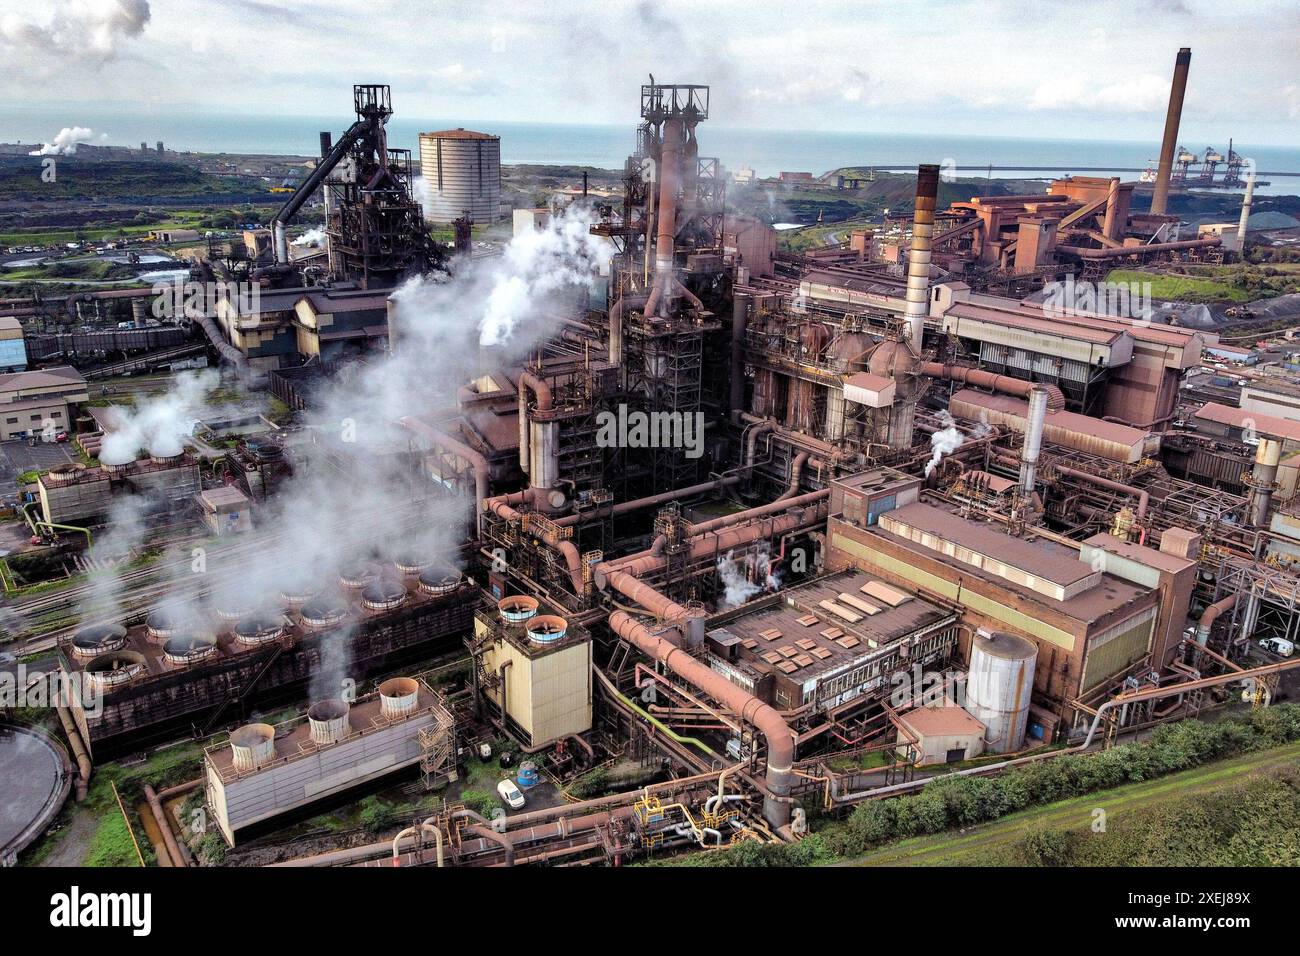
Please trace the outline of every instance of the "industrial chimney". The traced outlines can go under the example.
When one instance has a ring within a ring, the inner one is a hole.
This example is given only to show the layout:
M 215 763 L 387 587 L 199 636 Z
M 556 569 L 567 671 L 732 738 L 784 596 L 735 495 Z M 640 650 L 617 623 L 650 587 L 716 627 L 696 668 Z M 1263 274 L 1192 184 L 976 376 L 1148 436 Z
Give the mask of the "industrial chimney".
M 1047 389 L 1040 385 L 1036 385 L 1031 388 L 1028 402 L 1027 425 L 1022 451 L 1020 478 L 1021 493 L 1026 496 L 1032 495 L 1034 491 L 1036 468 L 1040 452 L 1049 395 Z
M 1254 467 L 1250 477 L 1250 520 L 1253 527 L 1264 527 L 1268 521 L 1268 512 L 1273 492 L 1276 488 L 1276 478 L 1282 450 L 1282 443 L 1275 439 L 1261 436 L 1257 448 Z
M 1247 180 L 1237 232 L 1239 253 L 1243 261 L 1245 260 L 1246 237 L 1256 178 L 1253 163 L 1248 167 Z
M 916 354 L 921 356 L 925 318 L 929 310 L 929 288 L 932 236 L 940 166 L 933 164 L 921 164 L 918 169 L 913 227 L 909 258 L 905 313 L 908 337 Z
M 1183 104 L 1191 56 L 1190 48 L 1181 48 L 1177 54 L 1172 86 L 1150 213 L 1161 215 L 1166 213 L 1167 197 Z

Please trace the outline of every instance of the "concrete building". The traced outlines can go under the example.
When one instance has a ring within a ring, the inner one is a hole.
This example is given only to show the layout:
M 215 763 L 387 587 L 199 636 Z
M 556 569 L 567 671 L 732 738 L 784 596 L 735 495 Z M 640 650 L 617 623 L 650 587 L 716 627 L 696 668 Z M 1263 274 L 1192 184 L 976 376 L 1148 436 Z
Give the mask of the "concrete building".
M 972 633 L 979 628 L 1023 634 L 1039 646 L 1034 691 L 1051 705 L 1057 718 L 1070 713 L 1069 702 L 1094 693 L 1152 654 L 1163 592 L 1159 584 L 1140 584 L 1087 562 L 1079 550 L 1046 537 L 1013 538 L 1000 526 L 962 517 L 953 509 L 919 501 L 879 515 L 874 525 L 833 512 L 828 525 L 828 565 L 833 568 L 858 567 L 895 583 L 963 605 L 961 641 L 967 657 Z M 1131 578 L 1149 574 L 1132 569 Z M 1182 572 L 1171 567 L 1167 573 L 1176 576 Z
M 57 432 L 71 429 L 79 405 L 90 401 L 84 377 L 72 366 L 60 366 L 46 370 L 17 372 L 0 375 L 0 441 L 21 438 L 51 430 Z
M 251 530 L 253 525 L 249 498 L 235 486 L 224 486 L 219 488 L 206 490 L 200 493 L 199 501 L 205 523 L 214 535 L 223 536 Z
M 985 725 L 958 706 L 923 706 L 899 716 L 898 754 L 905 757 L 910 750 L 914 752 L 917 766 L 923 766 L 959 762 L 980 756 L 984 751 Z

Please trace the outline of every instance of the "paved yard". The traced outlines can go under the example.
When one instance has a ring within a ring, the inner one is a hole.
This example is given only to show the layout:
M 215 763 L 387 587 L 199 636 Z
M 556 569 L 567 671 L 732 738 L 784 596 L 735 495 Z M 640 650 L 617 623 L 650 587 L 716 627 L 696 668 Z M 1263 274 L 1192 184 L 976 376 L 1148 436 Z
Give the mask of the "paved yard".
M 57 465 L 77 460 L 71 443 L 42 443 L 29 447 L 25 440 L 0 441 L 0 482 L 7 484 L 24 471 L 33 470 L 46 470 Z M 12 489 L 6 488 L 6 493 Z

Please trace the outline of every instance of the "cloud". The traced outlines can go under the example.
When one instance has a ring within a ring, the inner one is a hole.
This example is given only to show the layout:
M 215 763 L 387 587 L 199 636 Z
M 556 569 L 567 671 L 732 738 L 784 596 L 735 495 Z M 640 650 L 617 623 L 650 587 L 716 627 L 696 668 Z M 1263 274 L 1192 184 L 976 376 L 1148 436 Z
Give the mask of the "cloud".
M 1086 83 L 1078 78 L 1053 78 L 1042 83 L 1031 93 L 1028 105 L 1031 110 L 1073 110 L 1095 112 L 1145 113 L 1162 110 L 1167 104 L 1170 90 L 1170 78 L 1148 73 L 1144 73 L 1120 81 L 1098 86 Z
M 45 22 L 23 18 L 14 13 L 5 14 L 0 20 L 0 49 L 48 61 L 52 59 L 102 64 L 117 57 L 124 42 L 140 37 L 152 17 L 148 0 L 72 0 L 58 6 Z

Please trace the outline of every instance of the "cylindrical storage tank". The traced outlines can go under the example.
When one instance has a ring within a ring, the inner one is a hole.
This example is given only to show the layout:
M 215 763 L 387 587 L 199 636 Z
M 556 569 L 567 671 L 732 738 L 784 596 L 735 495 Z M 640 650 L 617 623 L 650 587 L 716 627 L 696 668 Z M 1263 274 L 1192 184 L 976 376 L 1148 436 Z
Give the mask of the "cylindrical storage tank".
M 407 598 L 407 591 L 400 581 L 390 578 L 379 580 L 363 589 L 362 594 L 362 603 L 365 608 L 372 611 L 387 611 L 401 606 Z
M 1037 647 L 1030 639 L 1008 633 L 979 631 L 972 641 L 971 656 L 966 688 L 966 711 L 985 725 L 986 750 L 995 753 L 1015 752 L 1022 747 L 1026 731 L 1034 677 Z
M 518 771 L 517 778 L 518 785 L 523 789 L 527 789 L 537 785 L 540 781 L 540 777 L 538 769 L 535 763 L 531 761 L 526 761 L 521 763 Z
M 125 646 L 127 633 L 124 627 L 114 624 L 99 624 L 85 627 L 76 632 L 71 643 L 73 655 L 81 659 L 89 659 L 108 653 L 119 650 Z
M 468 213 L 475 224 L 489 224 L 498 221 L 500 201 L 500 138 L 493 135 L 459 128 L 420 134 L 420 169 L 429 197 L 425 211 L 430 222 L 449 223 Z
M 348 610 L 346 602 L 337 597 L 323 597 L 310 600 L 302 606 L 300 613 L 300 621 L 303 627 L 313 630 L 320 630 L 340 624 L 347 618 Z
M 533 618 L 537 613 L 539 602 L 534 598 L 524 595 L 515 595 L 504 598 L 498 602 L 498 609 L 502 621 L 508 624 L 521 624 Z
M 392 719 L 404 716 L 415 711 L 419 704 L 418 682 L 411 678 L 397 677 L 382 682 L 379 687 L 382 716 Z
M 245 603 L 236 598 L 229 598 L 221 601 L 216 610 L 217 617 L 226 624 L 231 624 L 247 617 L 254 611 L 253 603 Z
M 236 623 L 233 629 L 234 636 L 239 645 L 252 646 L 270 643 L 279 639 L 284 634 L 284 623 L 283 618 L 276 616 L 255 616 L 242 619 Z
M 107 653 L 93 659 L 86 665 L 85 674 L 88 684 L 96 690 L 103 691 L 124 685 L 146 672 L 147 664 L 144 656 L 136 652 L 123 650 Z
M 422 592 L 435 596 L 451 593 L 459 587 L 462 577 L 460 572 L 452 569 L 434 566 L 420 573 L 418 580 L 419 587 Z
M 263 723 L 253 723 L 240 727 L 230 734 L 230 743 L 234 768 L 238 772 L 249 772 L 257 769 L 274 759 L 275 755 L 274 741 L 275 731 L 271 725 Z
M 216 640 L 211 634 L 186 634 L 173 635 L 163 643 L 164 659 L 170 664 L 180 666 L 188 666 L 215 656 L 218 649 Z
M 307 711 L 310 728 L 310 734 L 312 741 L 319 745 L 327 745 L 342 739 L 350 733 L 350 726 L 348 716 L 348 705 L 341 700 L 325 700 L 312 705 Z
M 567 622 L 561 617 L 550 615 L 541 615 L 533 618 L 526 624 L 526 632 L 529 639 L 538 644 L 547 644 L 556 642 L 564 638 L 567 631 Z

